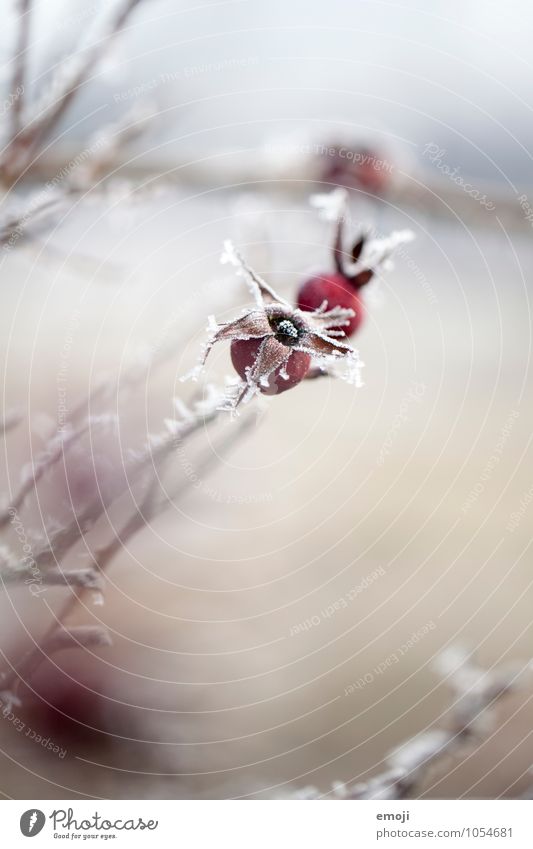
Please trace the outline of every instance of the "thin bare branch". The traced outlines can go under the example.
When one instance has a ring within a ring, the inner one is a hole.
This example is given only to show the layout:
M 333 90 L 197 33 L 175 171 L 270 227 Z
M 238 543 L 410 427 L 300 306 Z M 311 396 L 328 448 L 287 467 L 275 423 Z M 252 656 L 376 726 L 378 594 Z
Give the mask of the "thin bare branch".
M 22 413 L 17 410 L 8 411 L 0 421 L 0 436 L 4 436 L 4 435 L 18 426 L 21 422 L 23 418 Z
M 34 491 L 38 483 L 42 478 L 60 459 L 67 448 L 76 442 L 87 433 L 92 423 L 91 419 L 87 419 L 77 430 L 69 429 L 64 432 L 58 431 L 47 444 L 43 452 L 38 455 L 32 463 L 22 470 L 21 477 L 21 485 L 7 507 L 0 512 L 0 529 L 9 524 L 15 514 L 24 504 L 30 493 Z
M 29 123 L 25 130 L 19 134 L 17 147 L 25 152 L 23 157 L 19 157 L 18 173 L 23 172 L 35 156 L 40 146 L 58 123 L 78 93 L 79 88 L 87 79 L 90 73 L 101 60 L 114 40 L 121 31 L 130 16 L 142 0 L 122 0 L 113 11 L 103 30 L 85 50 L 76 49 L 68 61 L 61 64 L 55 80 L 51 83 L 50 89 L 53 93 L 53 101 L 47 93 L 47 103 L 36 106 L 37 118 Z
M 53 654 L 62 650 L 82 647 L 87 648 L 108 646 L 112 644 L 109 632 L 101 626 L 91 626 L 87 625 L 77 626 L 68 629 L 62 625 L 55 624 L 40 644 L 36 644 L 24 657 L 19 664 L 17 684 L 21 681 L 26 681 L 34 674 L 44 660 L 48 659 Z M 2 681 L 3 688 L 2 693 L 9 694 L 14 703 L 20 703 L 17 695 L 18 687 L 11 689 L 11 675 Z
M 31 238 L 35 227 L 39 227 L 46 223 L 50 217 L 58 213 L 65 206 L 66 196 L 55 193 L 51 196 L 41 190 L 30 197 L 24 210 L 15 214 L 7 212 L 0 222 L 0 245 L 13 247 L 22 239 Z
M 65 585 L 73 587 L 89 589 L 101 591 L 103 587 L 102 577 L 98 571 L 92 567 L 64 570 L 57 568 L 50 569 L 39 575 L 38 582 L 40 586 L 58 586 Z M 36 579 L 30 567 L 23 563 L 9 564 L 0 564 L 0 584 L 8 584 L 35 583 Z
M 230 264 L 236 268 L 241 275 L 246 281 L 255 300 L 258 306 L 262 306 L 264 302 L 264 298 L 280 303 L 290 308 L 291 304 L 276 293 L 268 283 L 254 271 L 239 251 L 236 250 L 233 244 L 229 239 L 224 242 L 224 250 L 221 257 L 221 264 Z
M 95 134 L 90 141 L 89 148 L 92 152 L 90 157 L 69 175 L 68 184 L 73 193 L 82 192 L 93 188 L 113 167 L 117 161 L 123 147 L 142 135 L 155 117 L 156 111 L 145 104 L 141 105 L 137 104 L 131 109 L 114 124 L 109 124 Z
M 132 453 L 131 460 L 125 474 L 117 479 L 107 496 L 94 499 L 68 526 L 59 529 L 49 537 L 47 544 L 33 555 L 33 568 L 37 568 L 40 572 L 46 572 L 61 561 L 70 550 L 94 525 L 110 505 L 115 501 L 150 468 L 154 469 L 160 466 L 182 441 L 215 420 L 220 413 L 220 393 L 213 390 L 206 398 L 196 403 L 189 417 L 182 421 L 172 421 L 164 432 L 151 437 L 145 447 L 139 451 Z M 3 689 L 16 691 L 31 669 L 37 668 L 43 656 L 43 648 L 56 630 L 57 622 L 64 623 L 75 607 L 84 588 L 73 587 L 73 592 L 59 613 L 54 624 L 39 642 L 35 642 L 34 646 L 18 666 L 5 674 L 2 680 Z
M 333 257 L 336 270 L 340 275 L 344 275 L 344 239 L 345 215 L 340 213 L 335 226 L 335 232 L 333 246 Z
M 0 513 L 0 529 L 6 526 L 11 520 L 13 513 L 20 509 L 43 476 L 60 460 L 65 450 L 81 438 L 98 418 L 90 415 L 97 402 L 121 392 L 131 390 L 147 377 L 148 373 L 154 371 L 166 362 L 172 356 L 180 343 L 174 336 L 167 344 L 155 348 L 151 355 L 143 360 L 129 366 L 121 377 L 115 381 L 104 379 L 81 401 L 72 407 L 61 426 L 53 435 L 45 448 L 34 461 L 32 468 L 27 471 L 19 489 L 10 502 Z M 74 429 L 74 425 L 85 414 L 85 420 Z
M 13 98 L 10 115 L 11 120 L 10 139 L 15 139 L 21 128 L 21 119 L 23 107 L 26 81 L 27 57 L 29 38 L 32 0 L 18 0 L 18 10 L 19 16 L 17 38 L 12 62 L 13 66 L 13 71 L 11 85 L 11 94 Z
M 190 488 L 187 480 L 169 493 L 157 498 L 160 488 L 159 478 L 155 476 L 138 508 L 129 520 L 110 542 L 97 551 L 94 556 L 95 565 L 102 571 L 106 570 L 112 560 L 116 555 L 134 536 L 145 528 L 148 522 L 160 515 Z M 208 474 L 212 469 L 218 465 L 220 452 L 229 450 L 239 443 L 244 435 L 251 427 L 256 425 L 256 417 L 250 413 L 235 422 L 229 434 L 225 438 L 218 441 L 213 449 L 209 450 L 202 460 L 198 463 L 196 472 L 200 475 Z
M 494 725 L 496 707 L 500 699 L 509 693 L 515 692 L 531 677 L 523 674 L 530 671 L 530 665 L 510 664 L 491 670 L 486 670 L 473 661 L 467 653 L 457 649 L 449 649 L 438 659 L 436 670 L 451 688 L 452 702 L 447 720 L 440 726 L 420 733 L 394 749 L 386 757 L 386 770 L 368 780 L 351 786 L 338 782 L 332 786 L 332 796 L 345 799 L 394 799 L 417 798 L 423 790 L 424 785 L 438 764 L 447 757 L 458 758 L 471 743 L 482 740 Z M 295 798 L 317 799 L 331 794 L 324 794 L 316 787 L 307 787 L 296 792 Z
M 92 647 L 111 646 L 112 641 L 108 631 L 101 626 L 80 625 L 68 629 L 62 626 L 58 628 L 48 640 L 42 648 L 47 651 L 47 655 L 66 649 L 85 647 L 85 648 Z

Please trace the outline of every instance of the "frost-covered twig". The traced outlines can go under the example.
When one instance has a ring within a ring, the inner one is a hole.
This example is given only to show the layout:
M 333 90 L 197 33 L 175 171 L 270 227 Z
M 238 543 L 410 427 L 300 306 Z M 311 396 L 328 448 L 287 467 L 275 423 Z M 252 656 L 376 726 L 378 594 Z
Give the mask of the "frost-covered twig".
M 526 789 L 519 797 L 521 799 L 533 799 L 533 782 Z M 528 774 L 533 777 L 533 766 L 528 770 Z
M 40 102 L 31 105 L 31 114 L 27 106 L 27 98 L 23 99 L 26 109 L 22 110 L 22 99 L 17 104 L 16 124 L 17 130 L 6 147 L 0 159 L 0 173 L 5 184 L 11 185 L 24 175 L 37 155 L 43 143 L 57 125 L 91 72 L 100 61 L 114 40 L 124 27 L 130 16 L 142 0 L 119 0 L 114 5 L 101 31 L 95 35 L 91 44 L 84 48 L 78 46 L 67 61 L 61 62 L 57 71 Z M 24 48 L 17 53 L 14 69 L 14 76 L 24 75 L 24 69 L 21 64 L 25 59 L 25 45 L 27 41 L 27 28 L 29 13 L 21 16 L 21 25 L 19 29 L 19 39 Z M 25 125 L 20 127 L 21 121 Z
M 488 734 L 495 723 L 495 707 L 501 697 L 516 690 L 524 684 L 524 673 L 531 671 L 530 665 L 512 663 L 488 670 L 477 664 L 469 654 L 462 649 L 451 648 L 440 654 L 434 668 L 451 688 L 452 700 L 448 716 L 439 726 L 419 733 L 394 749 L 386 756 L 386 770 L 366 781 L 350 785 L 338 782 L 333 785 L 331 793 L 335 798 L 350 799 L 393 799 L 418 798 L 430 774 L 441 760 L 447 757 L 459 758 L 467 747 Z M 324 794 L 314 787 L 308 787 L 296 792 L 295 798 L 317 799 L 331 794 Z
M 410 242 L 414 239 L 414 233 L 410 230 L 392 231 L 390 236 L 373 239 L 367 242 L 359 240 L 357 244 L 363 249 L 355 260 L 352 252 L 351 261 L 344 265 L 349 276 L 358 276 L 362 271 L 370 270 L 374 272 L 379 269 L 388 270 L 392 269 L 391 257 L 395 250 L 399 247 Z
M 130 391 L 168 360 L 176 350 L 178 343 L 173 337 L 168 343 L 153 349 L 149 356 L 145 356 L 130 364 L 119 378 L 114 381 L 106 378 L 99 382 L 84 399 L 74 405 L 49 440 L 44 448 L 33 461 L 31 465 L 22 470 L 20 487 L 10 500 L 9 504 L 0 511 L 0 529 L 9 524 L 14 512 L 20 509 L 43 477 L 61 458 L 66 450 L 81 439 L 93 424 L 107 424 L 117 422 L 115 417 L 93 415 L 96 405 L 108 398 L 113 398 L 120 392 Z M 14 411 L 5 418 L 11 428 L 21 421 L 21 415 Z
M 63 570 L 59 568 L 50 569 L 39 576 L 39 586 L 68 586 L 101 591 L 103 587 L 102 578 L 99 572 L 92 567 Z M 0 551 L 0 585 L 18 584 L 30 582 L 33 576 L 31 568 L 24 563 L 12 559 L 2 561 Z
M 2 419 L 0 419 L 0 436 L 3 436 L 10 431 L 18 426 L 21 422 L 23 418 L 22 413 L 17 410 L 11 410 L 6 413 Z
M 63 209 L 66 201 L 66 195 L 61 191 L 47 192 L 41 189 L 32 194 L 25 202 L 24 208 L 13 211 L 8 210 L 4 211 L 0 220 L 0 246 L 10 249 L 16 246 L 21 239 L 31 238 L 37 227 L 37 231 L 44 224 L 48 223 L 49 219 Z
M 393 268 L 391 257 L 396 249 L 414 239 L 414 233 L 410 230 L 393 231 L 389 236 L 369 239 L 367 232 L 361 232 L 348 251 L 344 244 L 344 232 L 346 227 L 348 210 L 348 195 L 345 189 L 337 188 L 329 193 L 312 195 L 309 202 L 317 209 L 324 220 L 335 222 L 335 232 L 332 248 L 333 261 L 337 272 L 358 289 L 367 284 L 378 271 L 387 271 Z
M 18 668 L 18 678 L 13 686 L 14 675 L 8 675 L 1 679 L 2 693 L 9 694 L 11 702 L 21 704 L 18 695 L 18 686 L 21 680 L 27 681 L 37 670 L 43 661 L 59 651 L 71 649 L 110 646 L 112 643 L 110 634 L 104 627 L 84 625 L 66 628 L 59 619 L 59 625 L 56 621 L 51 629 L 39 643 L 35 643 L 34 648 L 29 651 L 20 662 Z
M 142 0 L 118 0 L 101 32 L 95 36 L 93 43 L 84 50 L 78 48 L 74 50 L 69 61 L 61 64 L 56 76 L 48 90 L 44 101 L 36 105 L 37 118 L 28 130 L 33 146 L 43 139 L 56 125 L 76 95 L 79 88 L 108 50 L 111 43 L 123 28 L 129 17 Z
M 107 646 L 111 645 L 111 640 L 110 636 L 106 630 L 100 626 L 81 625 L 70 628 L 66 628 L 62 626 L 58 627 L 51 638 L 47 642 L 44 647 L 48 654 L 67 649 L 78 647 L 84 647 Z
M 159 479 L 155 477 L 136 511 L 122 528 L 110 542 L 97 551 L 93 557 L 95 564 L 102 572 L 106 570 L 110 562 L 126 545 L 137 534 L 145 528 L 148 523 L 159 515 L 189 489 L 188 482 L 171 489 L 169 493 L 160 494 Z M 206 456 L 198 463 L 197 474 L 207 474 L 218 462 L 218 457 L 221 451 L 226 451 L 240 441 L 243 435 L 256 421 L 255 416 L 248 415 L 236 421 L 227 437 L 216 443 L 215 450 L 210 450 Z
M 229 264 L 236 268 L 238 273 L 247 283 L 251 293 L 256 303 L 259 307 L 263 307 L 263 298 L 281 303 L 290 308 L 291 304 L 287 301 L 279 296 L 261 276 L 250 266 L 242 255 L 234 246 L 231 240 L 224 240 L 224 248 L 220 258 L 221 264 Z
M 338 187 L 330 192 L 313 194 L 310 198 L 310 202 L 311 206 L 318 210 L 319 215 L 324 221 L 335 222 L 346 217 L 348 206 L 348 193 L 345 188 Z
M 33 555 L 38 568 L 42 570 L 62 560 L 79 539 L 93 528 L 95 524 L 108 507 L 113 503 L 148 471 L 156 469 L 174 450 L 179 443 L 190 436 L 216 417 L 219 411 L 215 408 L 184 422 L 179 422 L 177 427 L 171 432 L 168 428 L 150 438 L 144 448 L 130 452 L 130 457 L 123 470 L 123 474 L 115 477 L 105 495 L 101 492 L 87 505 L 79 511 L 70 524 L 59 528 L 49 535 L 47 542 Z
M 105 496 L 101 493 L 79 512 L 68 525 L 59 528 L 49 535 L 47 542 L 41 548 L 34 552 L 32 568 L 44 574 L 61 562 L 78 541 L 91 529 L 102 515 L 115 501 L 147 472 L 155 473 L 181 442 L 205 426 L 219 415 L 220 394 L 213 390 L 206 397 L 193 404 L 185 418 L 171 420 L 161 433 L 151 436 L 143 449 L 131 452 L 123 475 L 117 476 Z M 86 587 L 73 587 L 73 592 L 57 616 L 57 621 L 21 662 L 2 678 L 2 687 L 16 692 L 18 688 L 43 657 L 43 649 L 56 631 L 57 622 L 64 623 L 78 602 L 79 596 Z M 108 553 L 103 564 L 104 568 L 110 563 L 112 551 Z
M 87 419 L 78 429 L 67 428 L 65 432 L 59 431 L 50 439 L 45 448 L 33 461 L 22 469 L 20 486 L 6 507 L 0 511 L 0 529 L 9 524 L 13 517 L 24 504 L 30 493 L 34 491 L 38 483 L 47 472 L 54 467 L 63 455 L 67 447 L 72 445 L 88 432 L 91 424 L 91 419 Z
M 12 62 L 12 77 L 10 91 L 13 97 L 13 101 L 10 112 L 10 142 L 15 139 L 21 128 L 21 118 L 24 102 L 27 61 L 27 54 L 29 39 L 30 23 L 32 0 L 18 0 L 18 8 L 17 37 Z
M 68 189 L 73 193 L 83 192 L 94 187 L 97 182 L 113 167 L 123 147 L 143 134 L 145 130 L 155 116 L 156 112 L 149 104 L 137 104 L 116 122 L 105 126 L 97 131 L 90 140 L 88 147 L 92 155 L 69 174 L 67 185 Z
M 73 611 L 84 590 L 101 589 L 104 573 L 116 555 L 132 537 L 144 528 L 149 520 L 158 515 L 183 492 L 183 487 L 174 488 L 166 497 L 158 497 L 159 475 L 155 474 L 139 507 L 117 535 L 106 545 L 101 547 L 93 556 L 93 567 L 75 572 L 63 572 L 59 569 L 47 569 L 44 574 L 58 583 L 68 583 L 77 590 L 70 597 L 59 613 L 57 619 L 43 636 L 10 673 L 6 673 L 1 680 L 2 687 L 11 691 L 14 696 L 22 682 L 28 679 L 52 650 L 57 650 L 57 622 L 63 623 Z M 150 456 L 154 464 L 153 471 L 160 470 L 178 441 L 183 440 L 215 418 L 218 412 L 218 396 L 211 393 L 211 400 L 196 403 L 192 408 L 187 408 L 188 416 L 179 420 L 174 420 L 165 432 L 152 440 L 153 452 L 148 445 L 146 453 L 136 456 L 134 467 L 129 474 L 129 481 L 144 471 L 145 462 Z M 50 559 L 49 554 L 60 560 L 82 534 L 85 527 L 89 528 L 112 502 L 124 489 L 119 486 L 113 496 L 105 503 L 95 500 L 82 517 L 78 517 L 66 532 L 58 531 L 52 540 L 34 559 L 39 569 L 45 568 Z M 235 444 L 254 420 L 250 415 L 236 425 L 229 436 L 219 444 L 218 449 L 228 448 Z M 198 467 L 205 473 L 214 463 L 219 452 L 209 454 Z M 71 648 L 77 644 L 72 642 Z

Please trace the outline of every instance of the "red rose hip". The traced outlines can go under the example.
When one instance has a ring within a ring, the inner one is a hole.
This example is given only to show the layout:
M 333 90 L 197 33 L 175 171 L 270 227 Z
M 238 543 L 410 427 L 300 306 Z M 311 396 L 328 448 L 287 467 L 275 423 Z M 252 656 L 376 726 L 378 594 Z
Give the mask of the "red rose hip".
M 276 368 L 259 386 L 261 392 L 270 395 L 279 394 L 294 387 L 304 378 L 308 371 L 311 363 L 310 355 L 301 351 L 292 351 L 284 366 Z M 264 341 L 260 339 L 247 339 L 245 340 L 233 340 L 231 344 L 231 359 L 234 367 L 242 379 L 246 380 L 248 369 L 252 369 L 257 361 L 260 347 Z
M 280 394 L 294 387 L 312 373 L 311 377 L 327 374 L 334 362 L 342 361 L 345 370 L 338 374 L 351 383 L 358 383 L 360 364 L 357 353 L 340 338 L 345 333 L 334 330 L 353 316 L 352 310 L 339 307 L 328 311 L 321 300 L 320 310 L 303 311 L 281 297 L 250 267 L 230 242 L 226 242 L 222 260 L 235 265 L 247 281 L 255 303 L 232 321 L 220 323 L 210 319 L 211 337 L 205 346 L 199 365 L 192 375 L 202 369 L 213 346 L 224 340 L 231 342 L 231 357 L 233 365 L 241 379 L 240 383 L 233 383 L 226 397 L 224 409 L 234 410 L 259 392 L 270 395 Z
M 331 274 L 318 275 L 309 279 L 300 287 L 298 295 L 298 307 L 305 311 L 313 311 L 319 309 L 326 300 L 329 308 L 340 307 L 353 310 L 354 316 L 346 319 L 346 323 L 333 329 L 343 331 L 348 336 L 352 335 L 359 327 L 364 315 L 363 303 L 354 286 L 349 282 L 345 276 L 339 273 L 329 273 Z
M 369 242 L 366 234 L 362 233 L 348 249 L 344 248 L 344 231 L 347 213 L 347 195 L 344 190 L 338 189 L 328 195 L 316 195 L 312 200 L 314 206 L 327 212 L 327 218 L 331 218 L 331 212 L 336 218 L 336 226 L 332 249 L 334 271 L 316 275 L 305 281 L 299 289 L 298 304 L 300 310 L 308 311 L 319 310 L 325 302 L 328 310 L 341 309 L 350 310 L 355 314 L 344 319 L 344 324 L 330 329 L 338 335 L 343 334 L 348 337 L 358 330 L 365 316 L 365 310 L 361 290 L 370 282 L 378 269 L 390 266 L 389 257 L 395 248 L 414 237 L 410 231 L 395 231 L 387 238 L 375 239 Z

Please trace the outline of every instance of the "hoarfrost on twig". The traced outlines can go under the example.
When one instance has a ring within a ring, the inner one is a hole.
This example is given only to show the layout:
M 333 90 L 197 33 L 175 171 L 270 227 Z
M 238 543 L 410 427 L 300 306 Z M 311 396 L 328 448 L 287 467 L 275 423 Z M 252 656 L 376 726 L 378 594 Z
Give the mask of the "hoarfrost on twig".
M 11 430 L 18 426 L 22 420 L 23 417 L 21 412 L 17 410 L 11 410 L 4 414 L 4 417 L 0 421 L 0 436 L 4 435 Z
M 11 713 L 14 707 L 20 707 L 21 703 L 20 699 L 10 690 L 0 690 L 0 705 L 2 709 L 2 714 L 6 716 Z
M 336 798 L 349 799 L 392 799 L 415 798 L 427 779 L 430 769 L 435 767 L 445 756 L 459 757 L 465 745 L 484 738 L 492 723 L 482 720 L 492 713 L 498 700 L 507 693 L 517 690 L 529 677 L 531 664 L 510 663 L 488 670 L 476 663 L 468 651 L 454 646 L 441 653 L 434 663 L 434 667 L 450 686 L 452 693 L 452 701 L 448 717 L 442 726 L 424 731 L 394 748 L 386 757 L 388 769 L 364 782 L 359 782 L 351 786 L 337 781 L 331 791 Z M 294 798 L 321 798 L 325 795 L 315 788 L 305 788 L 296 792 Z M 527 790 L 523 798 L 529 798 Z
M 345 260 L 345 267 L 346 271 L 350 276 L 354 276 L 364 271 L 369 270 L 376 271 L 379 269 L 385 271 L 391 270 L 393 266 L 391 257 L 397 248 L 414 240 L 416 235 L 409 229 L 394 231 L 388 236 L 375 238 L 365 242 L 363 250 L 361 255 L 356 262 L 349 262 Z
M 262 307 L 264 303 L 264 297 L 285 305 L 290 308 L 291 306 L 289 302 L 282 298 L 270 287 L 268 283 L 250 267 L 242 255 L 236 249 L 230 240 L 224 240 L 224 248 L 220 260 L 222 264 L 230 264 L 236 268 L 238 273 L 244 278 L 247 283 L 256 303 Z
M 391 767 L 402 769 L 405 773 L 409 773 L 412 779 L 414 773 L 422 767 L 427 766 L 428 762 L 441 754 L 450 743 L 453 734 L 442 729 L 434 729 L 422 733 L 394 749 L 388 756 L 387 760 Z
M 110 633 L 104 628 L 100 626 L 83 625 L 67 628 L 60 625 L 55 632 L 50 636 L 42 647 L 43 651 L 48 655 L 63 650 L 82 647 L 87 648 L 112 646 L 112 641 Z
M 345 188 L 338 187 L 330 192 L 313 194 L 310 198 L 310 205 L 317 209 L 322 220 L 333 222 L 345 216 L 347 211 L 348 194 Z

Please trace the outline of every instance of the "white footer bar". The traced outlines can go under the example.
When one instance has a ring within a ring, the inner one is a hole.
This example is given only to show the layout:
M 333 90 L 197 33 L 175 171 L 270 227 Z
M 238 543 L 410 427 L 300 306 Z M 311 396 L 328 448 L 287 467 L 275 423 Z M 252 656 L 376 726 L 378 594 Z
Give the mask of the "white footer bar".
M 169 800 L 71 801 L 10 801 L 0 801 L 0 847 L 42 847 L 78 844 L 82 845 L 201 847 L 230 847 L 234 849 L 285 849 L 292 846 L 306 849 L 388 847 L 420 849 L 468 846 L 483 849 L 513 847 L 517 849 L 533 849 L 533 801 L 311 801 L 173 801 Z

